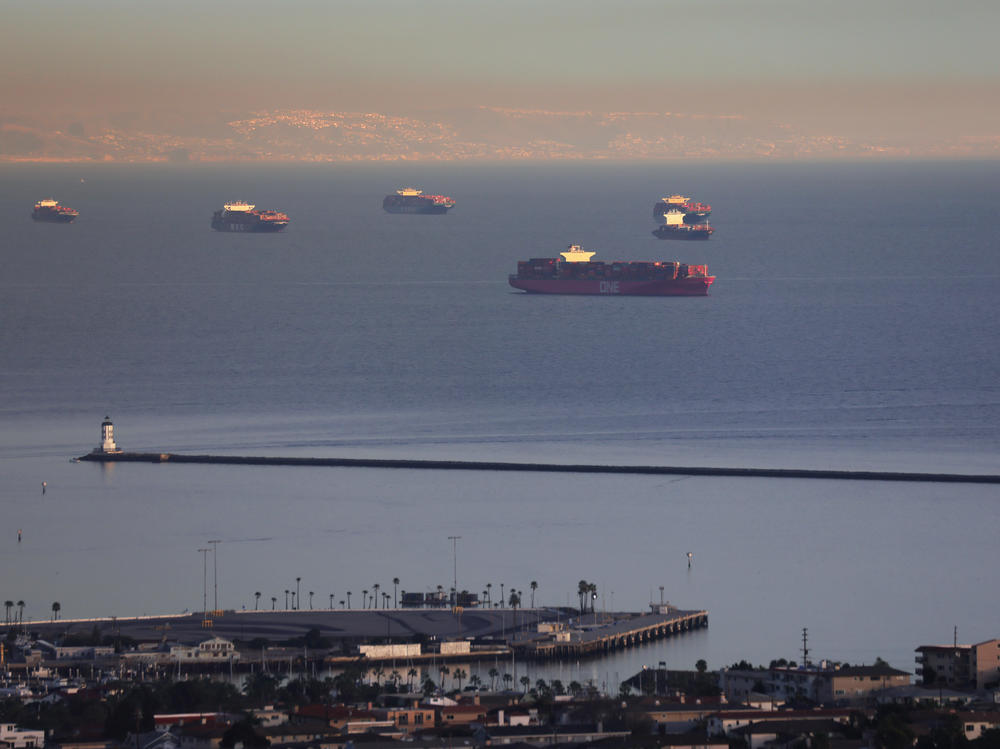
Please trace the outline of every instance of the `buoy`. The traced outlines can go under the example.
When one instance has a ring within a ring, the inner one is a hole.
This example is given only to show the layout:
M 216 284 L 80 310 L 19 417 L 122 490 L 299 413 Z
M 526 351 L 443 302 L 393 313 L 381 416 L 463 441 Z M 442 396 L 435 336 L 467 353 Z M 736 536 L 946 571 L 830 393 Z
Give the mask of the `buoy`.
M 47 483 L 46 481 L 42 481 L 42 492 L 43 496 L 46 493 Z
M 688 568 L 691 568 L 692 562 L 693 553 L 691 552 L 687 552 L 686 557 L 687 555 L 688 563 Z

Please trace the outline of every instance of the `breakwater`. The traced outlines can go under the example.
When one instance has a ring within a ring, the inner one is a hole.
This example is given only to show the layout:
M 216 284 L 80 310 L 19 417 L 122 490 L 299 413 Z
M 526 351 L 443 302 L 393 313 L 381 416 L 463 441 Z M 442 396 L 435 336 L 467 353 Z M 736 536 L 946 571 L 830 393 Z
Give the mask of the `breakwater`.
M 1000 484 L 1000 474 L 973 474 L 797 469 L 670 466 L 530 463 L 483 461 L 341 458 L 284 457 L 125 452 L 109 453 L 95 452 L 82 456 L 78 460 L 108 463 L 127 462 L 326 467 L 524 472 L 738 477 L 815 479 L 840 480 L 956 483 Z

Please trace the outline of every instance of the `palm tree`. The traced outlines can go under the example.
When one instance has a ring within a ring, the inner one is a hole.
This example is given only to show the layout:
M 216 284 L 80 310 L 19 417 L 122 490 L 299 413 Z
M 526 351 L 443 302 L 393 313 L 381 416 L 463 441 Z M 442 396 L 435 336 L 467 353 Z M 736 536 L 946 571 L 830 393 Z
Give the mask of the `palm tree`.
M 412 667 L 407 670 L 407 681 L 408 691 L 412 692 L 413 679 L 417 676 L 418 672 L 415 668 Z
M 59 602 L 53 602 L 52 606 L 53 620 L 58 619 L 59 613 L 61 609 L 61 606 Z
M 301 605 L 300 588 L 301 577 L 296 577 L 296 598 L 299 602 L 299 606 Z
M 469 677 L 469 684 L 474 687 L 478 690 L 482 683 L 481 677 L 477 674 L 473 674 L 473 675 Z
M 526 695 L 531 683 L 531 680 L 527 675 L 520 677 L 519 681 L 524 688 L 524 694 Z
M 23 611 L 26 603 L 22 600 L 17 600 L 18 612 L 18 622 L 23 624 Z
M 450 672 L 450 668 L 446 665 L 442 664 L 439 668 L 441 689 L 444 690 L 445 686 L 444 680 L 445 676 Z
M 582 685 L 578 681 L 572 680 L 568 686 L 568 689 L 571 695 L 575 697 L 579 695 L 582 691 Z
M 373 599 L 373 608 L 378 608 L 378 601 L 380 585 L 378 582 L 372 585 L 374 590 Z
M 594 613 L 594 607 L 597 597 L 597 587 L 596 583 L 590 583 L 588 589 L 590 595 L 591 603 L 591 612 Z
M 489 604 L 492 605 L 491 593 L 492 583 L 488 582 L 486 586 L 487 590 L 486 594 L 489 601 Z
M 277 599 L 276 595 L 271 597 L 272 603 L 272 611 L 276 609 L 276 603 Z
M 363 609 L 367 609 L 367 597 L 368 591 L 367 589 L 363 589 L 362 594 L 363 592 Z
M 508 673 L 503 673 L 502 679 L 505 685 L 505 688 L 509 690 L 511 684 L 514 678 Z
M 460 692 L 462 688 L 462 683 L 463 679 L 467 678 L 468 674 L 465 670 L 461 668 L 457 668 L 453 674 L 453 679 L 458 682 L 458 691 Z
M 258 591 L 254 593 L 255 599 L 255 611 L 258 610 L 259 605 L 259 601 L 262 595 L 263 594 L 259 591 Z
M 509 604 L 512 609 L 516 610 L 520 602 L 520 598 L 516 590 L 512 590 L 509 597 Z
M 491 691 L 495 691 L 495 684 L 496 680 L 499 675 L 498 669 L 494 667 L 491 667 L 488 672 L 488 674 L 491 680 L 491 685 L 490 687 Z
M 581 579 L 578 584 L 578 595 L 580 602 L 580 607 L 581 617 L 586 611 L 586 597 L 589 591 L 589 584 L 585 579 Z
M 534 603 L 534 594 L 538 587 L 538 582 L 533 580 L 530 582 L 531 596 L 531 607 L 533 610 L 535 606 Z
M 347 605 L 347 609 L 351 608 L 350 598 L 352 593 L 350 592 L 352 591 L 346 591 Z
M 504 585 L 502 582 L 500 585 L 501 590 L 500 601 L 501 604 L 505 603 L 504 602 Z
M 400 583 L 399 577 L 394 577 L 392 581 L 394 586 L 393 602 L 394 604 L 393 609 L 398 608 L 398 603 L 397 594 L 398 586 Z
M 309 609 L 312 610 L 313 608 L 313 598 L 314 594 L 313 590 L 308 592 L 309 598 Z
M 334 594 L 330 592 L 329 597 L 329 608 L 331 611 L 334 607 Z

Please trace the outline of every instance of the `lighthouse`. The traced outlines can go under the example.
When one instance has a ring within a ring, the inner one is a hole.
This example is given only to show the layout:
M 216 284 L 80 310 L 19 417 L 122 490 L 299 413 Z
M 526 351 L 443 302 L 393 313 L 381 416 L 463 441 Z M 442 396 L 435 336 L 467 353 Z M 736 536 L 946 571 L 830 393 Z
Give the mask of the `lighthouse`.
M 114 424 L 107 415 L 101 425 L 101 447 L 95 448 L 94 452 L 107 454 L 110 453 L 118 453 L 122 452 L 117 446 L 114 437 Z

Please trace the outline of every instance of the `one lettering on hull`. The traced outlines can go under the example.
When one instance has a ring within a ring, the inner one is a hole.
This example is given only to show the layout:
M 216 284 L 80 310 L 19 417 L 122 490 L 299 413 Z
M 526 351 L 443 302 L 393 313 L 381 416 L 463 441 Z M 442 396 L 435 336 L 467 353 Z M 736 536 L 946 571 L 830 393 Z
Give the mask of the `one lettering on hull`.
M 600 294 L 620 294 L 620 285 L 619 281 L 599 281 Z

